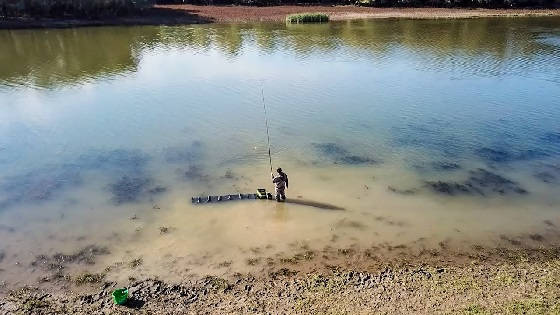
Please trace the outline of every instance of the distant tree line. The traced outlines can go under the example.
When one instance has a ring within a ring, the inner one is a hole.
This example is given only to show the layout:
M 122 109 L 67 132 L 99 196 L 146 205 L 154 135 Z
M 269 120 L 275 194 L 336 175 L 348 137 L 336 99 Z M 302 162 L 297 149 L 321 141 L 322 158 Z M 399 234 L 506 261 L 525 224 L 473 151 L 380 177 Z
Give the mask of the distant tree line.
M 155 0 L 159 4 L 183 4 L 185 3 L 203 5 L 225 5 L 229 4 L 238 5 L 249 5 L 262 6 L 281 5 L 304 4 L 326 4 L 351 5 L 381 7 L 453 7 L 476 8 L 517 8 L 530 7 L 539 8 L 537 7 L 547 8 L 560 7 L 560 0 Z
M 0 17 L 40 16 L 43 17 L 64 17 L 93 18 L 117 16 L 126 15 L 139 10 L 152 6 L 154 2 L 153 0 L 0 0 Z

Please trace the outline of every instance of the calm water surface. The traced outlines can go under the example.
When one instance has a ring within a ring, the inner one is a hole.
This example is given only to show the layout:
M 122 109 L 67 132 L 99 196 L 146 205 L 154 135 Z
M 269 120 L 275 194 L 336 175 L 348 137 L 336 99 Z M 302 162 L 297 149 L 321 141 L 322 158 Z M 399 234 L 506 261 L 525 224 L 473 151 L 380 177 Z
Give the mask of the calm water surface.
M 322 25 L 244 24 L 168 27 L 107 27 L 60 30 L 0 31 L 0 276 L 9 284 L 35 283 L 44 270 L 35 264 L 36 256 L 75 252 L 91 244 L 108 248 L 110 254 L 99 256 L 95 265 L 80 264 L 77 268 L 99 271 L 116 263 L 142 258 L 141 267 L 109 275 L 121 280 L 130 275 L 182 279 L 190 276 L 251 270 L 263 266 L 248 266 L 245 259 L 293 254 L 297 248 L 366 248 L 380 244 L 432 247 L 442 242 L 458 247 L 476 244 L 544 246 L 558 243 L 560 220 L 560 18 L 493 19 L 463 20 L 388 20 L 339 22 Z M 282 166 L 290 176 L 289 197 L 320 201 L 343 207 L 345 211 L 329 211 L 299 205 L 260 201 L 231 202 L 212 205 L 192 205 L 190 196 L 250 192 L 259 187 L 271 188 L 261 90 L 263 88 L 268 109 L 274 167 Z

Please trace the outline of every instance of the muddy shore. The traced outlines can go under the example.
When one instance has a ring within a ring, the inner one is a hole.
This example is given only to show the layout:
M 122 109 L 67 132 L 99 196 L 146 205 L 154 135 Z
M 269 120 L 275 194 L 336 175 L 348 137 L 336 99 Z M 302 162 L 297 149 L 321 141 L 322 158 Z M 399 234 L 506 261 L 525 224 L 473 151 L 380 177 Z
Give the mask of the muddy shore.
M 211 23 L 279 22 L 283 22 L 288 14 L 308 12 L 322 12 L 328 14 L 331 20 L 343 20 L 381 18 L 397 18 L 420 19 L 498 17 L 556 16 L 560 16 L 560 9 L 475 9 L 453 8 L 379 8 L 348 6 L 277 6 L 265 7 L 243 6 L 209 6 L 187 5 L 158 5 L 139 14 L 131 16 L 100 19 L 80 19 L 16 18 L 0 19 L 0 29 L 53 28 L 114 25 L 173 25 Z
M 0 292 L 0 314 L 56 314 L 60 313 L 95 314 L 124 314 L 135 313 L 166 314 L 201 313 L 210 314 L 252 313 L 359 314 L 371 313 L 398 314 L 410 313 L 419 314 L 493 314 L 497 313 L 518 314 L 557 314 L 560 310 L 560 246 L 533 248 L 519 246 L 494 248 L 475 246 L 468 250 L 448 249 L 444 244 L 438 249 L 428 249 L 415 252 L 399 247 L 362 250 L 328 250 L 321 253 L 313 253 L 289 260 L 271 261 L 267 259 L 266 267 L 252 274 L 233 273 L 222 277 L 207 276 L 175 283 L 161 281 L 156 278 L 138 279 L 130 278 L 127 284 L 113 282 L 110 278 L 93 274 L 79 277 L 67 275 L 49 286 L 41 285 L 10 289 L 4 288 Z M 125 306 L 114 305 L 111 299 L 111 291 L 120 286 L 127 286 L 131 297 Z M 81 286 L 74 286 L 78 278 Z

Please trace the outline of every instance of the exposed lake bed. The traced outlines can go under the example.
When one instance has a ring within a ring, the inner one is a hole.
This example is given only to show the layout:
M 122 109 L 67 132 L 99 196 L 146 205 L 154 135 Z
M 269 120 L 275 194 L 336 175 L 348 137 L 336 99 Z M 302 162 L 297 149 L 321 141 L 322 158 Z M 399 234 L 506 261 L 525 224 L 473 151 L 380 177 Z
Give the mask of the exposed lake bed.
M 284 285 L 288 281 L 316 283 L 304 289 L 330 288 L 329 281 L 337 282 L 351 271 L 365 272 L 364 277 L 419 277 L 432 282 L 439 269 L 458 268 L 453 282 L 468 274 L 469 265 L 493 270 L 491 274 L 508 283 L 520 264 L 540 275 L 550 265 L 546 288 L 553 291 L 540 305 L 552 301 L 558 270 L 560 157 L 559 137 L 560 61 L 560 22 L 557 18 L 495 19 L 431 21 L 390 20 L 334 22 L 326 25 L 290 26 L 279 24 L 225 24 L 172 27 L 88 28 L 72 30 L 1 31 L 0 59 L 7 66 L 0 69 L 0 170 L 0 273 L 3 293 L 7 298 L 11 289 L 31 285 L 44 289 L 61 288 L 86 294 L 119 286 L 146 287 L 181 296 L 192 287 L 217 292 L 216 300 L 252 285 L 251 277 Z M 262 87 L 269 110 L 273 163 L 290 174 L 289 203 L 261 200 L 240 200 L 194 205 L 190 197 L 254 192 L 259 187 L 271 188 L 261 96 Z M 87 298 L 89 302 L 112 310 L 107 295 Z M 446 305 L 442 310 L 463 310 L 476 301 L 474 294 L 456 308 Z M 140 308 L 161 307 L 162 300 L 152 305 L 139 294 Z M 248 294 L 285 294 L 263 287 Z M 532 287 L 505 297 L 499 303 L 507 303 Z M 191 301 L 193 309 L 207 305 L 198 298 Z M 360 287 L 374 289 L 380 286 L 364 280 Z M 33 291 L 24 293 L 41 305 Z M 171 288 L 173 283 L 183 283 L 186 288 Z M 478 278 L 464 285 L 481 285 Z M 257 311 L 271 307 L 257 303 Z M 5 310 L 14 302 L 1 302 Z M 541 279 L 530 275 L 522 281 Z M 51 307 L 64 307 L 51 300 Z

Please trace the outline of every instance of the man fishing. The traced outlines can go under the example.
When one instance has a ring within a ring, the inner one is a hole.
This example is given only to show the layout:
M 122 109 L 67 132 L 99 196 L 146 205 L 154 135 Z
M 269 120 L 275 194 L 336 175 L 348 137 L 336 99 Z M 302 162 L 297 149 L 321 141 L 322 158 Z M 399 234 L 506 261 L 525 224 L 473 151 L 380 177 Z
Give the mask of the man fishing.
M 276 199 L 278 202 L 286 200 L 285 191 L 288 187 L 288 178 L 287 174 L 283 172 L 281 168 L 277 168 L 277 175 L 276 177 L 274 173 L 271 173 L 273 182 L 275 185 L 275 189 Z

